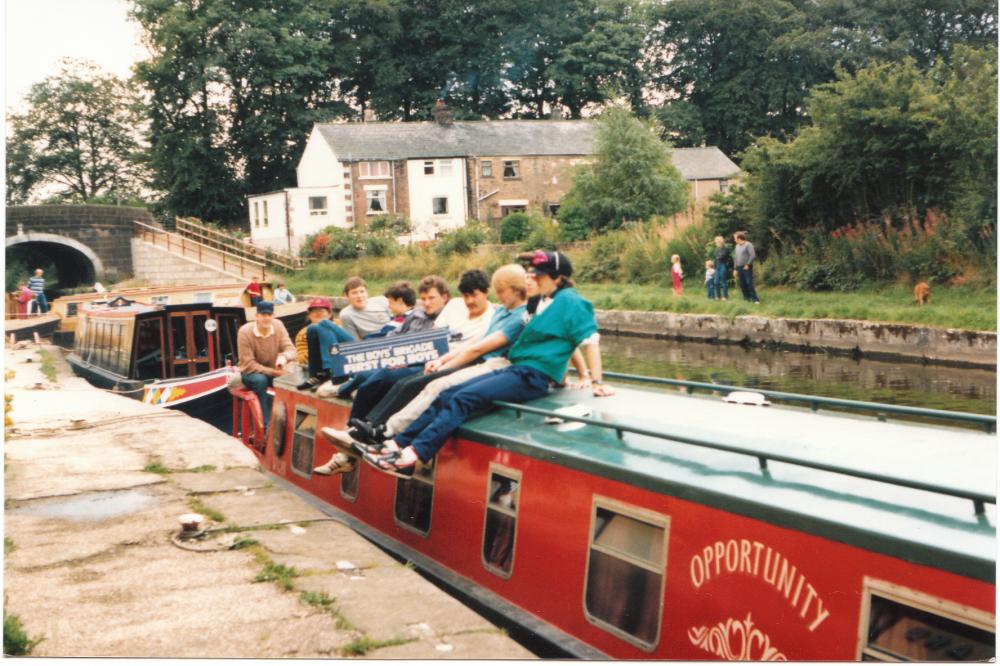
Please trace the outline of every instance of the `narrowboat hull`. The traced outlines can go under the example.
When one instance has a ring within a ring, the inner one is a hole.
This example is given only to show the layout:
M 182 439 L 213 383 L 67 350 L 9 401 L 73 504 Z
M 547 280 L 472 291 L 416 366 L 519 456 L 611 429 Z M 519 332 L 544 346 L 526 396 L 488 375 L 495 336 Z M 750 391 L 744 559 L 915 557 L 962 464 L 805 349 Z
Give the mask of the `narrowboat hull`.
M 944 608 L 983 631 L 995 632 L 995 511 L 977 521 L 959 520 L 934 536 L 942 541 L 969 539 L 968 550 L 913 538 L 905 527 L 876 530 L 882 512 L 899 510 L 901 524 L 923 516 L 929 503 L 919 491 L 904 489 L 887 499 L 855 501 L 854 486 L 833 478 L 830 488 L 814 488 L 810 482 L 777 481 L 753 466 L 713 469 L 677 454 L 677 446 L 662 441 L 652 450 L 640 438 L 620 440 L 613 431 L 597 434 L 592 446 L 553 431 L 540 420 L 503 410 L 469 421 L 440 452 L 427 479 L 398 480 L 359 462 L 357 472 L 330 477 L 311 473 L 337 450 L 318 433 L 323 426 L 344 427 L 350 404 L 295 390 L 292 380 L 276 381 L 275 412 L 264 452 L 253 449 L 268 472 L 373 540 L 575 656 L 585 658 L 751 660 L 857 660 L 884 647 L 867 645 L 868 626 L 881 604 L 902 600 L 922 608 Z M 656 537 L 638 558 L 598 541 L 596 523 L 610 517 L 655 529 Z M 519 497 L 514 513 L 490 501 L 491 482 L 515 479 Z M 838 510 L 858 504 L 857 519 L 840 520 Z M 562 397 L 542 399 L 554 407 L 579 398 L 562 391 Z M 622 390 L 621 401 L 642 401 L 637 391 Z M 776 504 L 755 497 L 756 491 L 778 497 Z M 610 403 L 587 399 L 596 412 Z M 943 498 L 948 514 L 957 498 Z
M 6 319 L 4 325 L 4 332 L 6 336 L 14 334 L 16 341 L 33 340 L 35 333 L 40 337 L 47 338 L 51 337 L 60 324 L 60 317 L 52 312 L 47 314 L 37 315 L 24 319 Z

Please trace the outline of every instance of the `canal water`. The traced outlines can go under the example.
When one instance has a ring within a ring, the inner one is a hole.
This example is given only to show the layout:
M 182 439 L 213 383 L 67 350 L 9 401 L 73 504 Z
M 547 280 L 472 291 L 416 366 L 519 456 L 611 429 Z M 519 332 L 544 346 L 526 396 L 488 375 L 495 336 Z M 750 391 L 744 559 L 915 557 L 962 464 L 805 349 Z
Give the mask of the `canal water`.
M 600 341 L 605 370 L 656 377 L 700 381 L 830 397 L 984 414 L 996 414 L 997 369 L 959 368 L 910 362 L 857 359 L 845 356 L 684 341 L 660 340 L 603 334 Z

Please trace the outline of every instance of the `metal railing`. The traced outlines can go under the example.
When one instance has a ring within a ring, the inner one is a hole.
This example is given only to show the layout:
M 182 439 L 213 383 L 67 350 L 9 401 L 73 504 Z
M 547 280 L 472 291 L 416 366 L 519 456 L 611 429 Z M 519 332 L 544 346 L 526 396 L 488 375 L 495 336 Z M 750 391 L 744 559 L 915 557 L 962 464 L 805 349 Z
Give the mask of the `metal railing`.
M 976 515 L 984 515 L 986 503 L 996 505 L 996 495 L 878 473 L 755 449 L 736 446 L 719 441 L 690 437 L 680 433 L 653 429 L 622 423 L 613 423 L 593 418 L 567 415 L 551 410 L 502 401 L 493 401 L 495 406 L 513 410 L 519 420 L 526 413 L 558 418 L 564 420 L 614 430 L 619 440 L 624 439 L 624 433 L 632 433 L 710 449 L 757 457 L 761 471 L 767 471 L 767 461 L 773 461 L 901 486 L 969 500 L 973 502 Z
M 175 218 L 175 230 L 181 236 L 203 244 L 211 248 L 227 252 L 232 255 L 263 263 L 266 266 L 287 271 L 293 271 L 303 269 L 306 263 L 303 258 L 271 249 L 261 248 L 197 221 L 180 218 Z
M 266 269 L 264 263 L 237 255 L 227 251 L 211 247 L 205 244 L 145 223 L 134 221 L 136 235 L 145 241 L 159 247 L 164 247 L 169 251 L 194 260 L 210 268 L 215 268 L 227 273 L 236 273 L 243 278 L 256 277 L 267 280 Z
M 864 412 L 875 412 L 879 421 L 885 421 L 889 415 L 909 416 L 937 420 L 962 422 L 976 424 L 988 433 L 995 432 L 997 417 L 988 415 L 870 402 L 792 393 L 711 383 L 651 377 L 604 371 L 603 376 L 607 378 L 650 384 L 676 387 L 685 389 L 687 393 L 692 393 L 696 390 L 703 390 L 719 392 L 748 391 L 760 394 L 772 400 L 805 404 L 813 411 L 818 411 L 821 407 L 845 409 Z

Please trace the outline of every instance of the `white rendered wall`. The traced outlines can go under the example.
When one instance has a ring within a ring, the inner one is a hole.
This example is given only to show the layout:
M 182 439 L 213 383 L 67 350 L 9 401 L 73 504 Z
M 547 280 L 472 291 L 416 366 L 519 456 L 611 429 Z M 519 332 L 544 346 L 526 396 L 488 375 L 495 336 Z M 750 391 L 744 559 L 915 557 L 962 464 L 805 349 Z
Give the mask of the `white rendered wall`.
M 287 248 L 286 233 L 285 192 L 279 191 L 271 193 L 251 196 L 247 198 L 248 214 L 252 241 L 255 245 L 277 249 Z M 267 207 L 266 225 L 265 222 L 265 202 Z
M 434 159 L 434 175 L 425 175 L 424 170 L 424 159 L 407 160 L 407 171 L 410 217 L 414 227 L 414 240 L 432 239 L 436 233 L 448 231 L 463 226 L 468 217 L 465 181 L 465 158 L 451 158 L 451 172 L 448 176 L 441 173 L 441 159 Z M 448 201 L 448 212 L 444 215 L 434 215 L 433 210 L 433 199 L 437 197 L 446 197 Z
M 307 143 L 297 168 L 297 185 L 301 188 L 336 186 L 343 186 L 343 169 L 336 156 L 319 131 L 318 127 L 314 126 Z

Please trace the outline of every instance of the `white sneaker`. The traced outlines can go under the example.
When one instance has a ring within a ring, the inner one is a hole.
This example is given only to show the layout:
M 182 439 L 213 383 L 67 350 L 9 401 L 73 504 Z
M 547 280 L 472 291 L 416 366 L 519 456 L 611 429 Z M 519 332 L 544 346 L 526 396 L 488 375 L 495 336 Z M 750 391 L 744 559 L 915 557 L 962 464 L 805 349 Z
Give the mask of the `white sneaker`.
M 354 470 L 354 464 L 348 456 L 341 452 L 337 452 L 326 464 L 314 468 L 313 472 L 319 475 L 329 475 L 348 472 Z
M 329 427 L 325 427 L 320 430 L 326 438 L 343 443 L 343 444 L 350 448 L 354 443 L 363 444 L 363 443 L 355 439 L 345 430 L 339 430 Z
M 326 398 L 335 397 L 337 394 L 337 387 L 329 380 L 319 386 L 316 390 L 316 395 L 321 398 Z

